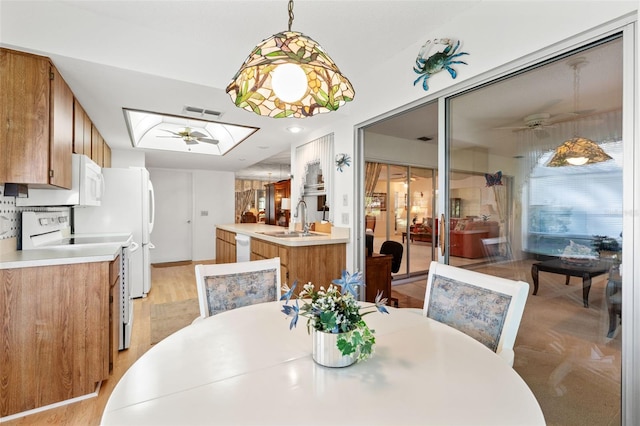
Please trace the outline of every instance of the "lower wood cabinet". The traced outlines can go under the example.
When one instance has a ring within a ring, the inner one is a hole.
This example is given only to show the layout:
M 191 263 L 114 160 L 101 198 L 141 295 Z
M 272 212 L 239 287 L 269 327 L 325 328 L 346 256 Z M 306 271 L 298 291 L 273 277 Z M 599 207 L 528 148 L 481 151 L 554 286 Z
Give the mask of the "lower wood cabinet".
M 111 289 L 110 274 L 111 262 L 86 263 L 0 270 L 0 300 L 2 347 L 0 351 L 0 417 L 6 416 L 95 392 L 96 384 L 109 376 L 110 344 L 110 307 L 109 298 Z
M 332 280 L 341 277 L 342 272 L 346 267 L 346 243 L 302 246 L 285 246 L 258 239 L 251 238 L 251 260 L 257 260 L 276 257 L 280 257 L 281 265 L 281 281 L 291 286 L 295 280 L 299 281 L 296 293 L 308 282 L 312 282 L 317 289 L 321 286 L 328 287 Z
M 216 263 L 236 263 L 236 233 L 220 229 L 216 229 Z

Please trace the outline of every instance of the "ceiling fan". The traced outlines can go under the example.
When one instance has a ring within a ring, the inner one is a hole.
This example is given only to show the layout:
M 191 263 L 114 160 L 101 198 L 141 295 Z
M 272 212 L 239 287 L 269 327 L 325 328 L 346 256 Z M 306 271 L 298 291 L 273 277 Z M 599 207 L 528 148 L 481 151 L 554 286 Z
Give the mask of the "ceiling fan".
M 177 132 L 165 129 L 158 129 L 172 134 L 172 136 L 157 136 L 163 138 L 181 138 L 188 145 L 193 145 L 197 144 L 201 142 L 216 145 L 220 142 L 215 139 L 209 138 L 206 134 L 193 130 L 189 127 L 185 127 L 184 130 Z
M 568 120 L 578 115 L 578 113 L 570 113 L 554 115 L 543 112 L 529 115 L 523 118 L 523 125 L 518 126 L 496 127 L 497 130 L 511 130 L 515 131 L 524 130 L 543 130 L 550 127 L 555 127 L 555 123 Z

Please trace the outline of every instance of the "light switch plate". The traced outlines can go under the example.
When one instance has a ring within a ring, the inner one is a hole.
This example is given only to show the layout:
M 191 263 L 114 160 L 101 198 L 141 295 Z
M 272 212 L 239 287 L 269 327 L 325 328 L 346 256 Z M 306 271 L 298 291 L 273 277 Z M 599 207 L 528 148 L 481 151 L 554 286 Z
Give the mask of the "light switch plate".
M 347 194 L 343 194 L 343 206 L 347 207 L 348 205 L 348 196 Z
M 344 225 L 348 225 L 349 223 L 349 213 L 342 213 L 342 222 Z

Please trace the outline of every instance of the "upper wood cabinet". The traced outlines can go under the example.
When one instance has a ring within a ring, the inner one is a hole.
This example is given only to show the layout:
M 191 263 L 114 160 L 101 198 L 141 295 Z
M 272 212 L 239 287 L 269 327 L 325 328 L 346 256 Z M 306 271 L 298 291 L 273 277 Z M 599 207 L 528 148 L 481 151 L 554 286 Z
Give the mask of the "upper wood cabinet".
M 6 49 L 0 49 L 0 91 L 3 95 L 0 104 L 0 121 L 3 125 L 0 140 L 0 150 L 3 154 L 0 160 L 0 182 L 26 183 L 34 187 L 43 186 L 71 187 L 71 159 L 73 127 L 73 96 L 69 88 L 53 65 L 46 58 Z
M 106 141 L 103 145 L 103 162 L 102 167 L 109 168 L 111 168 L 111 150 Z
M 92 125 L 91 149 L 91 153 L 90 158 L 102 168 L 103 162 L 104 140 L 99 132 L 95 126 L 96 125 Z
M 91 157 L 91 147 L 92 127 L 92 123 L 89 117 L 77 99 L 74 99 L 74 124 L 73 147 L 73 152 L 79 154 L 83 154 Z
M 0 135 L 0 182 L 25 183 L 34 186 L 48 186 L 53 185 L 65 188 L 71 188 L 71 157 L 73 126 L 73 96 L 69 88 L 55 68 L 47 58 L 6 49 L 0 49 L 0 120 L 2 127 Z

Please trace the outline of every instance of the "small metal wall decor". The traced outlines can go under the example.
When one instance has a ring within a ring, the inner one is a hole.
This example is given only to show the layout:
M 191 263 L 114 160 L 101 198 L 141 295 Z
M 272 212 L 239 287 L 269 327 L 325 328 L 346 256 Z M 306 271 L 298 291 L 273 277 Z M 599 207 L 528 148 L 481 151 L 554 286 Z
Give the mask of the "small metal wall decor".
M 351 159 L 350 159 L 349 155 L 345 153 L 341 153 L 336 156 L 336 163 L 337 171 L 341 172 L 343 171 L 343 167 L 347 167 L 350 166 Z
M 467 65 L 467 63 L 456 59 L 464 55 L 468 55 L 467 51 L 456 53 L 460 45 L 460 40 L 456 41 L 454 46 L 454 40 L 447 38 L 440 39 L 428 40 L 421 48 L 417 57 L 415 65 L 413 69 L 419 76 L 414 82 L 414 86 L 422 79 L 423 81 L 422 86 L 425 91 L 429 90 L 427 82 L 432 75 L 446 69 L 454 80 L 457 76 L 457 71 L 450 66 L 456 64 L 463 64 Z M 442 44 L 447 46 L 443 50 L 428 56 L 430 50 L 433 44 Z

